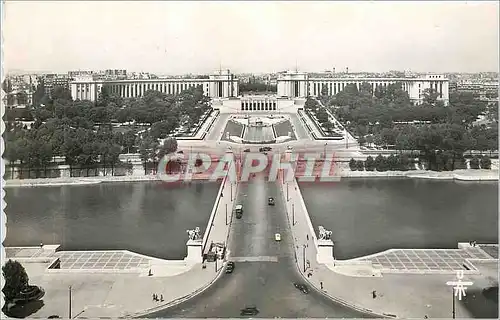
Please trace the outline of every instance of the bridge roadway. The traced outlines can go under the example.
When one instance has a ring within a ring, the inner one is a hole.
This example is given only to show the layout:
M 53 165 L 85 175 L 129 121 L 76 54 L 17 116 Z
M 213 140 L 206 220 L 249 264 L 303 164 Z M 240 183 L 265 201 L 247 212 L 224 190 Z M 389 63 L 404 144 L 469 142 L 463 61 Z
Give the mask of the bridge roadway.
M 255 305 L 259 311 L 258 317 L 272 318 L 277 317 L 289 318 L 308 317 L 314 318 L 337 317 L 354 317 L 359 318 L 367 316 L 335 303 L 312 288 L 310 294 L 303 294 L 293 286 L 293 282 L 303 282 L 295 264 L 292 243 L 292 235 L 287 223 L 285 208 L 279 189 L 274 182 L 265 182 L 263 177 L 257 177 L 249 183 L 240 185 L 237 202 L 244 205 L 243 219 L 233 217 L 229 240 L 230 260 L 234 257 L 235 267 L 233 274 L 225 274 L 204 292 L 176 306 L 150 315 L 150 318 L 162 317 L 207 318 L 219 318 L 240 317 L 240 310 L 249 305 Z M 267 201 L 268 197 L 275 197 L 276 206 L 268 206 Z M 281 242 L 276 242 L 273 235 L 278 232 L 283 236 Z

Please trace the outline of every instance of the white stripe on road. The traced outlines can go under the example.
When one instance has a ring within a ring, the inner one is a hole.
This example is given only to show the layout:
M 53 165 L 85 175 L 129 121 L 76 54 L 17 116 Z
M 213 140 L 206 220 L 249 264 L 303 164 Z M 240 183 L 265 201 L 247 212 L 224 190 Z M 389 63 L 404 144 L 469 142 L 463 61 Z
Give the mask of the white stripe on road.
M 274 256 L 260 256 L 256 257 L 229 257 L 230 262 L 231 261 L 238 262 L 278 262 L 278 257 Z

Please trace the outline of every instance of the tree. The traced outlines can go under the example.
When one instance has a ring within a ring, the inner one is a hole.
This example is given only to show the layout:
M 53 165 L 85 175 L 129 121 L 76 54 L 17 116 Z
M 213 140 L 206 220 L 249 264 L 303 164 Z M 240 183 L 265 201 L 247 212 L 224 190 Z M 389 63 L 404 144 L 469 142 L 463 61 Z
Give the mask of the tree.
M 386 159 L 380 154 L 375 158 L 375 167 L 377 171 L 386 171 L 387 169 Z
M 136 142 L 136 136 L 134 132 L 135 131 L 129 130 L 124 133 L 122 142 L 123 144 L 122 145 L 127 151 L 127 153 L 130 153 L 130 150 L 133 149 L 134 146 Z
M 176 139 L 172 137 L 168 137 L 170 138 L 165 139 L 163 143 L 161 150 L 163 150 L 164 154 L 167 154 L 174 153 L 177 151 L 178 147 L 178 143 Z
M 350 170 L 355 171 L 357 170 L 357 163 L 355 159 L 354 158 L 350 158 L 352 159 L 349 162 L 349 166 Z
M 474 156 L 470 161 L 470 168 L 473 169 L 479 169 L 480 161 L 478 157 L 476 156 Z
M 364 169 L 364 162 L 362 160 L 358 160 L 357 162 L 356 160 L 356 166 L 358 171 L 363 171 Z
M 480 160 L 480 165 L 482 169 L 491 169 L 491 161 L 489 157 L 487 156 L 482 156 Z
M 439 97 L 439 93 L 434 89 L 428 88 L 423 90 L 423 102 L 430 105 L 435 105 L 438 97 Z
M 398 160 L 395 156 L 391 154 L 386 160 L 388 169 L 391 170 L 397 170 L 398 168 L 399 161 Z
M 51 96 L 52 100 L 54 100 L 54 101 L 59 99 L 67 101 L 72 101 L 72 98 L 70 90 L 62 86 L 57 86 L 52 89 Z
M 410 160 L 407 154 L 401 154 L 396 158 L 398 158 L 399 170 L 404 171 L 405 171 L 409 170 Z
M 14 261 L 9 259 L 2 268 L 3 275 L 5 282 L 5 284 L 2 290 L 5 298 L 6 302 L 12 302 L 15 298 L 19 297 L 20 293 L 28 287 L 29 279 L 25 269 L 18 261 Z
M 366 171 L 374 171 L 375 167 L 375 163 L 373 157 L 369 156 L 368 157 L 365 162 L 365 167 Z

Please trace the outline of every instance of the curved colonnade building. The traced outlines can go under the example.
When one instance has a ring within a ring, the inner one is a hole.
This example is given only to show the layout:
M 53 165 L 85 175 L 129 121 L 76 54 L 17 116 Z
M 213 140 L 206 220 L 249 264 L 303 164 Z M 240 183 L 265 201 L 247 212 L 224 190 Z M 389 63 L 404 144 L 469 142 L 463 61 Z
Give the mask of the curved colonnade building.
M 438 99 L 443 101 L 447 105 L 449 101 L 449 80 L 442 75 L 427 75 L 423 77 L 388 78 L 372 78 L 350 77 L 340 78 L 331 77 L 319 78 L 309 77 L 308 73 L 294 72 L 280 73 L 277 80 L 277 94 L 265 96 L 239 96 L 238 80 L 228 69 L 227 72 L 218 72 L 205 79 L 167 78 L 136 80 L 94 80 L 90 78 L 80 79 L 70 82 L 70 88 L 73 99 L 96 101 L 103 86 L 107 87 L 110 92 L 125 98 L 142 97 L 147 90 L 155 90 L 168 94 L 176 94 L 191 87 L 202 86 L 204 94 L 212 98 L 214 107 L 219 106 L 224 111 L 238 113 L 252 111 L 284 111 L 290 107 L 295 109 L 301 104 L 293 100 L 302 100 L 309 96 L 319 96 L 325 88 L 329 95 L 334 95 L 342 91 L 349 84 L 355 84 L 359 88 L 364 83 L 370 84 L 373 92 L 379 87 L 386 87 L 390 84 L 401 83 L 404 90 L 408 93 L 411 100 L 417 104 L 422 102 L 424 89 L 434 89 L 438 94 Z
M 386 87 L 390 84 L 401 83 L 403 88 L 408 94 L 411 100 L 416 103 L 421 103 L 423 99 L 423 94 L 425 89 L 434 89 L 438 94 L 438 99 L 443 101 L 447 105 L 449 101 L 449 80 L 443 75 L 427 75 L 423 77 L 387 78 L 376 78 L 354 77 L 337 78 L 335 77 L 315 78 L 309 77 L 308 73 L 288 72 L 280 75 L 278 79 L 278 96 L 295 97 L 319 96 L 325 87 L 329 95 L 334 95 L 340 92 L 349 84 L 355 84 L 359 90 L 361 84 L 366 83 L 370 84 L 374 93 L 377 87 Z

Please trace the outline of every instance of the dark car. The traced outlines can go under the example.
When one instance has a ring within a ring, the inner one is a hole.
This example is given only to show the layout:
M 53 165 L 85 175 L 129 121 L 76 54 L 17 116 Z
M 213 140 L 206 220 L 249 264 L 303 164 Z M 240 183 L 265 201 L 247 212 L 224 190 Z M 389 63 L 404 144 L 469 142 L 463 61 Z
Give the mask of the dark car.
M 270 147 L 261 147 L 260 149 L 259 147 L 259 152 L 267 152 L 272 150 L 272 148 Z
M 229 261 L 226 266 L 225 273 L 227 273 L 228 274 L 233 272 L 235 267 L 235 263 L 231 261 Z
M 259 310 L 255 307 L 257 306 L 248 306 L 243 309 L 241 309 L 240 315 L 243 316 L 254 316 L 258 314 L 259 312 Z
M 181 150 L 177 151 L 178 154 L 182 154 L 185 153 Z
M 247 148 L 246 150 L 245 148 L 243 152 L 250 152 L 250 149 Z
M 269 197 L 268 200 L 268 205 L 274 206 L 275 204 L 275 199 L 273 197 Z
M 302 293 L 307 294 L 309 293 L 309 289 L 307 285 L 300 283 L 294 283 L 295 288 L 296 288 L 302 292 Z

